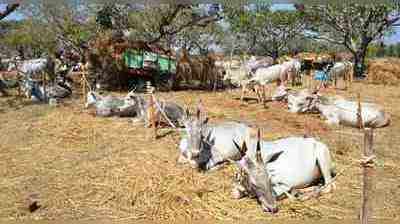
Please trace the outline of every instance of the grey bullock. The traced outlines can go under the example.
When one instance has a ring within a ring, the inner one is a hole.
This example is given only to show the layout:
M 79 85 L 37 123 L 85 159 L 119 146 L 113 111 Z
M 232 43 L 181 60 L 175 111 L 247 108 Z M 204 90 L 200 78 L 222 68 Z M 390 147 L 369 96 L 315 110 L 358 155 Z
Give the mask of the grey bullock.
M 304 113 L 309 111 L 310 109 L 310 104 L 312 103 L 309 99 L 313 96 L 313 92 L 307 89 L 301 89 L 303 90 L 289 92 L 287 91 L 282 91 L 280 94 L 284 95 L 287 99 L 288 103 L 288 108 L 290 112 L 295 113 Z
M 47 102 L 51 99 L 60 99 L 68 97 L 72 94 L 72 85 L 67 79 L 58 78 L 51 83 L 44 85 L 39 82 L 29 78 L 27 78 L 22 80 L 21 89 L 24 92 L 25 96 L 35 102 Z
M 117 116 L 125 117 L 126 116 L 136 116 L 137 112 L 138 104 L 137 106 L 136 101 L 129 93 L 125 98 L 121 97 L 109 96 L 102 96 L 94 91 L 89 91 L 87 94 L 87 101 L 84 108 L 90 108 L 95 107 L 96 111 L 96 116 L 104 117 Z
M 180 152 L 178 163 L 189 163 L 193 168 L 197 168 L 204 170 L 216 169 L 225 162 L 229 161 L 231 159 L 240 158 L 240 151 L 235 146 L 232 141 L 232 139 L 240 143 L 250 139 L 250 134 L 251 128 L 245 124 L 238 122 L 225 122 L 214 124 L 208 124 L 208 119 L 201 115 L 200 109 L 197 109 L 197 116 L 191 116 L 188 110 L 187 113 L 187 117 L 184 122 L 185 130 L 179 146 Z
M 232 196 L 237 199 L 247 196 L 256 198 L 265 212 L 269 212 L 276 213 L 278 210 L 277 201 L 287 196 L 293 197 L 302 190 L 317 183 L 322 178 L 324 185 L 324 189 L 318 188 L 313 193 L 318 194 L 319 192 L 326 193 L 332 190 L 333 167 L 329 150 L 327 146 L 313 138 L 291 137 L 270 142 L 261 141 L 259 131 L 257 140 L 254 139 L 250 142 L 244 142 L 241 147 L 235 142 L 237 149 L 241 151 L 242 157 L 240 161 L 236 162 L 239 171 L 235 176 L 232 192 Z
M 144 121 L 146 127 L 150 126 L 149 116 L 150 118 L 149 111 L 150 102 L 146 101 L 143 96 L 135 94 L 133 91 L 129 92 L 126 97 L 105 96 L 101 96 L 93 91 L 89 91 L 87 95 L 87 99 L 86 108 L 95 107 L 97 116 L 106 117 L 114 116 L 127 117 L 135 117 L 138 119 L 135 121 Z M 160 103 L 156 102 L 155 118 L 157 123 L 160 123 L 163 118 L 161 117 L 166 116 L 175 126 L 181 126 L 182 121 L 184 116 L 184 111 L 182 107 L 177 104 L 173 102 L 162 102 Z

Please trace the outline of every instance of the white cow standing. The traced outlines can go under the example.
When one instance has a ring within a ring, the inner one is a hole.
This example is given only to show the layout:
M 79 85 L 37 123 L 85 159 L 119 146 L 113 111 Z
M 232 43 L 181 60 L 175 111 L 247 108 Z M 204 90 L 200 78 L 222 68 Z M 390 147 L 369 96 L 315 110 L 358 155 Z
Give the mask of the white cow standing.
M 283 85 L 287 84 L 288 80 L 294 80 L 300 73 L 301 63 L 296 59 L 292 59 L 292 60 L 285 62 L 281 64 L 273 65 L 269 67 L 265 68 L 261 68 L 257 69 L 253 76 L 247 84 L 253 84 L 256 86 L 256 90 L 260 88 L 260 92 L 258 100 L 261 101 L 260 96 L 265 97 L 266 91 L 266 85 L 280 80 Z M 241 100 L 243 100 L 246 91 L 247 86 L 243 86 L 242 91 Z M 265 101 L 265 98 L 262 100 Z
M 14 63 L 10 63 L 8 69 L 8 71 L 16 70 L 26 76 L 31 79 L 40 79 L 41 77 L 37 75 L 41 75 L 43 71 L 44 72 L 48 72 L 52 74 L 54 73 L 54 65 L 52 61 L 50 59 L 46 58 L 41 58 L 37 59 L 33 59 L 21 61 L 17 61 Z
M 347 61 L 342 61 L 344 62 L 336 62 L 333 66 L 329 71 L 329 76 L 334 82 L 335 87 L 337 87 L 337 83 L 339 78 L 343 79 L 343 80 L 345 83 L 345 87 L 346 89 L 350 87 L 353 81 L 353 65 L 351 62 Z

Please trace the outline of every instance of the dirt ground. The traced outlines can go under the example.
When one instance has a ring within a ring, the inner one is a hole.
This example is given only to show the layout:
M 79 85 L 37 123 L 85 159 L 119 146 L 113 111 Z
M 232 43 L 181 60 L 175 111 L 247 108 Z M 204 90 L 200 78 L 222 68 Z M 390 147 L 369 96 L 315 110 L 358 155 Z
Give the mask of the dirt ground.
M 242 106 L 238 99 L 239 93 L 227 91 L 214 93 L 198 91 L 159 93 L 160 98 L 177 101 L 183 105 L 194 107 L 198 99 L 202 99 L 211 121 L 236 120 L 245 121 L 254 126 L 264 127 L 264 139 L 270 140 L 293 135 L 303 135 L 306 128 L 313 135 L 329 145 L 338 173 L 336 184 L 337 189 L 332 193 L 304 202 L 284 200 L 279 202 L 280 212 L 274 215 L 264 213 L 254 199 L 233 200 L 230 196 L 232 179 L 235 169 L 234 165 L 227 165 L 217 171 L 202 173 L 177 164 L 179 133 L 170 129 L 164 129 L 159 132 L 160 137 L 155 141 L 152 137 L 152 131 L 123 118 L 96 118 L 84 109 L 78 95 L 58 107 L 31 104 L 12 97 L 0 97 L 0 220 L 80 220 L 111 219 L 116 221 L 145 220 L 168 223 L 180 220 L 188 222 L 207 220 L 229 222 L 243 220 L 269 220 L 273 221 L 334 219 L 339 220 L 358 219 L 361 200 L 361 168 L 358 161 L 361 157 L 362 135 L 358 129 L 327 126 L 318 115 L 300 115 L 288 113 L 285 107 L 278 104 L 268 103 L 267 108 L 250 102 Z M 400 167 L 398 163 L 400 156 L 400 94 L 399 87 L 356 83 L 350 92 L 338 91 L 336 93 L 354 99 L 357 92 L 361 92 L 364 101 L 380 103 L 392 116 L 391 126 L 375 131 L 374 146 L 377 152 L 376 187 L 374 198 L 373 216 L 380 221 L 400 220 Z M 40 208 L 33 212 L 29 212 L 28 205 L 37 200 Z M 332 95 L 335 90 L 328 90 Z

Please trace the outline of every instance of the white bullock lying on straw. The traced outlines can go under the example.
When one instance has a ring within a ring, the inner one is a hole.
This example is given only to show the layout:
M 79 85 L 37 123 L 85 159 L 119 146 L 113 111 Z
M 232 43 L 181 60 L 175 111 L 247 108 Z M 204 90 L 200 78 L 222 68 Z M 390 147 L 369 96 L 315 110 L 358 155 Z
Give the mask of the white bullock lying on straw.
M 323 115 L 327 119 L 326 123 L 338 125 L 340 124 L 353 127 L 360 127 L 359 105 L 358 102 L 348 100 L 338 97 L 331 99 L 314 94 L 303 92 L 303 94 L 295 95 L 288 95 L 288 103 L 289 111 L 297 113 L 311 111 L 317 111 Z M 391 120 L 389 115 L 378 105 L 373 103 L 367 103 L 361 102 L 361 119 L 363 127 L 376 128 L 384 127 L 390 124 Z

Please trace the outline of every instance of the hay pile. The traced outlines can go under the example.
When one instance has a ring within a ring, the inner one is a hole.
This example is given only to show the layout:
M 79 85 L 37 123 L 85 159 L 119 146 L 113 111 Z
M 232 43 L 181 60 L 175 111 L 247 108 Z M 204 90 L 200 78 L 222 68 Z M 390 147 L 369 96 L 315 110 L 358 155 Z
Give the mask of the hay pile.
M 160 223 L 190 223 L 208 220 L 214 222 L 269 221 L 339 219 L 352 219 L 358 216 L 361 199 L 361 170 L 357 160 L 360 156 L 361 139 L 356 135 L 346 134 L 353 133 L 354 129 L 345 128 L 335 129 L 329 127 L 316 115 L 306 116 L 287 112 L 283 106 L 269 104 L 267 109 L 259 105 L 251 103 L 242 106 L 238 99 L 239 92 L 223 92 L 211 93 L 196 91 L 181 91 L 177 92 L 160 93 L 160 98 L 173 100 L 194 110 L 197 100 L 201 98 L 211 122 L 227 120 L 241 120 L 264 129 L 264 139 L 273 140 L 292 135 L 301 136 L 305 129 L 330 146 L 338 171 L 347 170 L 337 180 L 337 189 L 332 193 L 302 203 L 288 200 L 279 201 L 280 212 L 274 215 L 266 214 L 261 210 L 256 200 L 247 198 L 236 200 L 231 198 L 232 179 L 236 168 L 232 163 L 217 171 L 204 173 L 195 171 L 184 165 L 177 164 L 179 133 L 168 129 L 160 130 L 158 140 L 152 139 L 152 130 L 134 124 L 128 119 L 95 117 L 82 110 L 82 103 L 75 99 L 57 107 L 51 107 L 44 105 L 25 105 L 19 109 L 9 106 L 6 98 L 0 98 L 0 124 L 1 155 L 4 162 L 0 162 L 1 177 L 0 186 L 3 190 L 0 194 L 0 221 L 19 220 L 93 220 L 104 219 L 122 222 L 144 220 Z M 398 119 L 395 115 L 393 125 L 377 131 L 374 144 L 380 160 L 384 162 L 384 167 L 379 168 L 379 177 L 374 216 L 380 220 L 395 219 L 399 217 L 400 194 L 394 194 L 399 188 L 397 160 L 399 160 L 398 147 L 400 140 L 395 133 L 399 133 Z M 397 105 L 397 97 L 388 97 L 397 89 L 390 86 L 379 92 L 380 86 L 368 85 L 363 93 L 364 97 L 370 98 L 379 94 L 387 100 L 379 99 L 392 114 L 399 114 L 400 108 L 388 105 Z M 39 203 L 42 207 L 33 213 L 27 211 L 26 198 L 33 194 L 38 195 Z M 355 83 L 356 88 L 366 87 L 364 83 Z
M 371 60 L 368 64 L 368 81 L 371 83 L 377 84 L 392 85 L 399 85 L 400 83 L 400 59 L 396 58 L 385 58 L 381 59 L 377 59 Z

